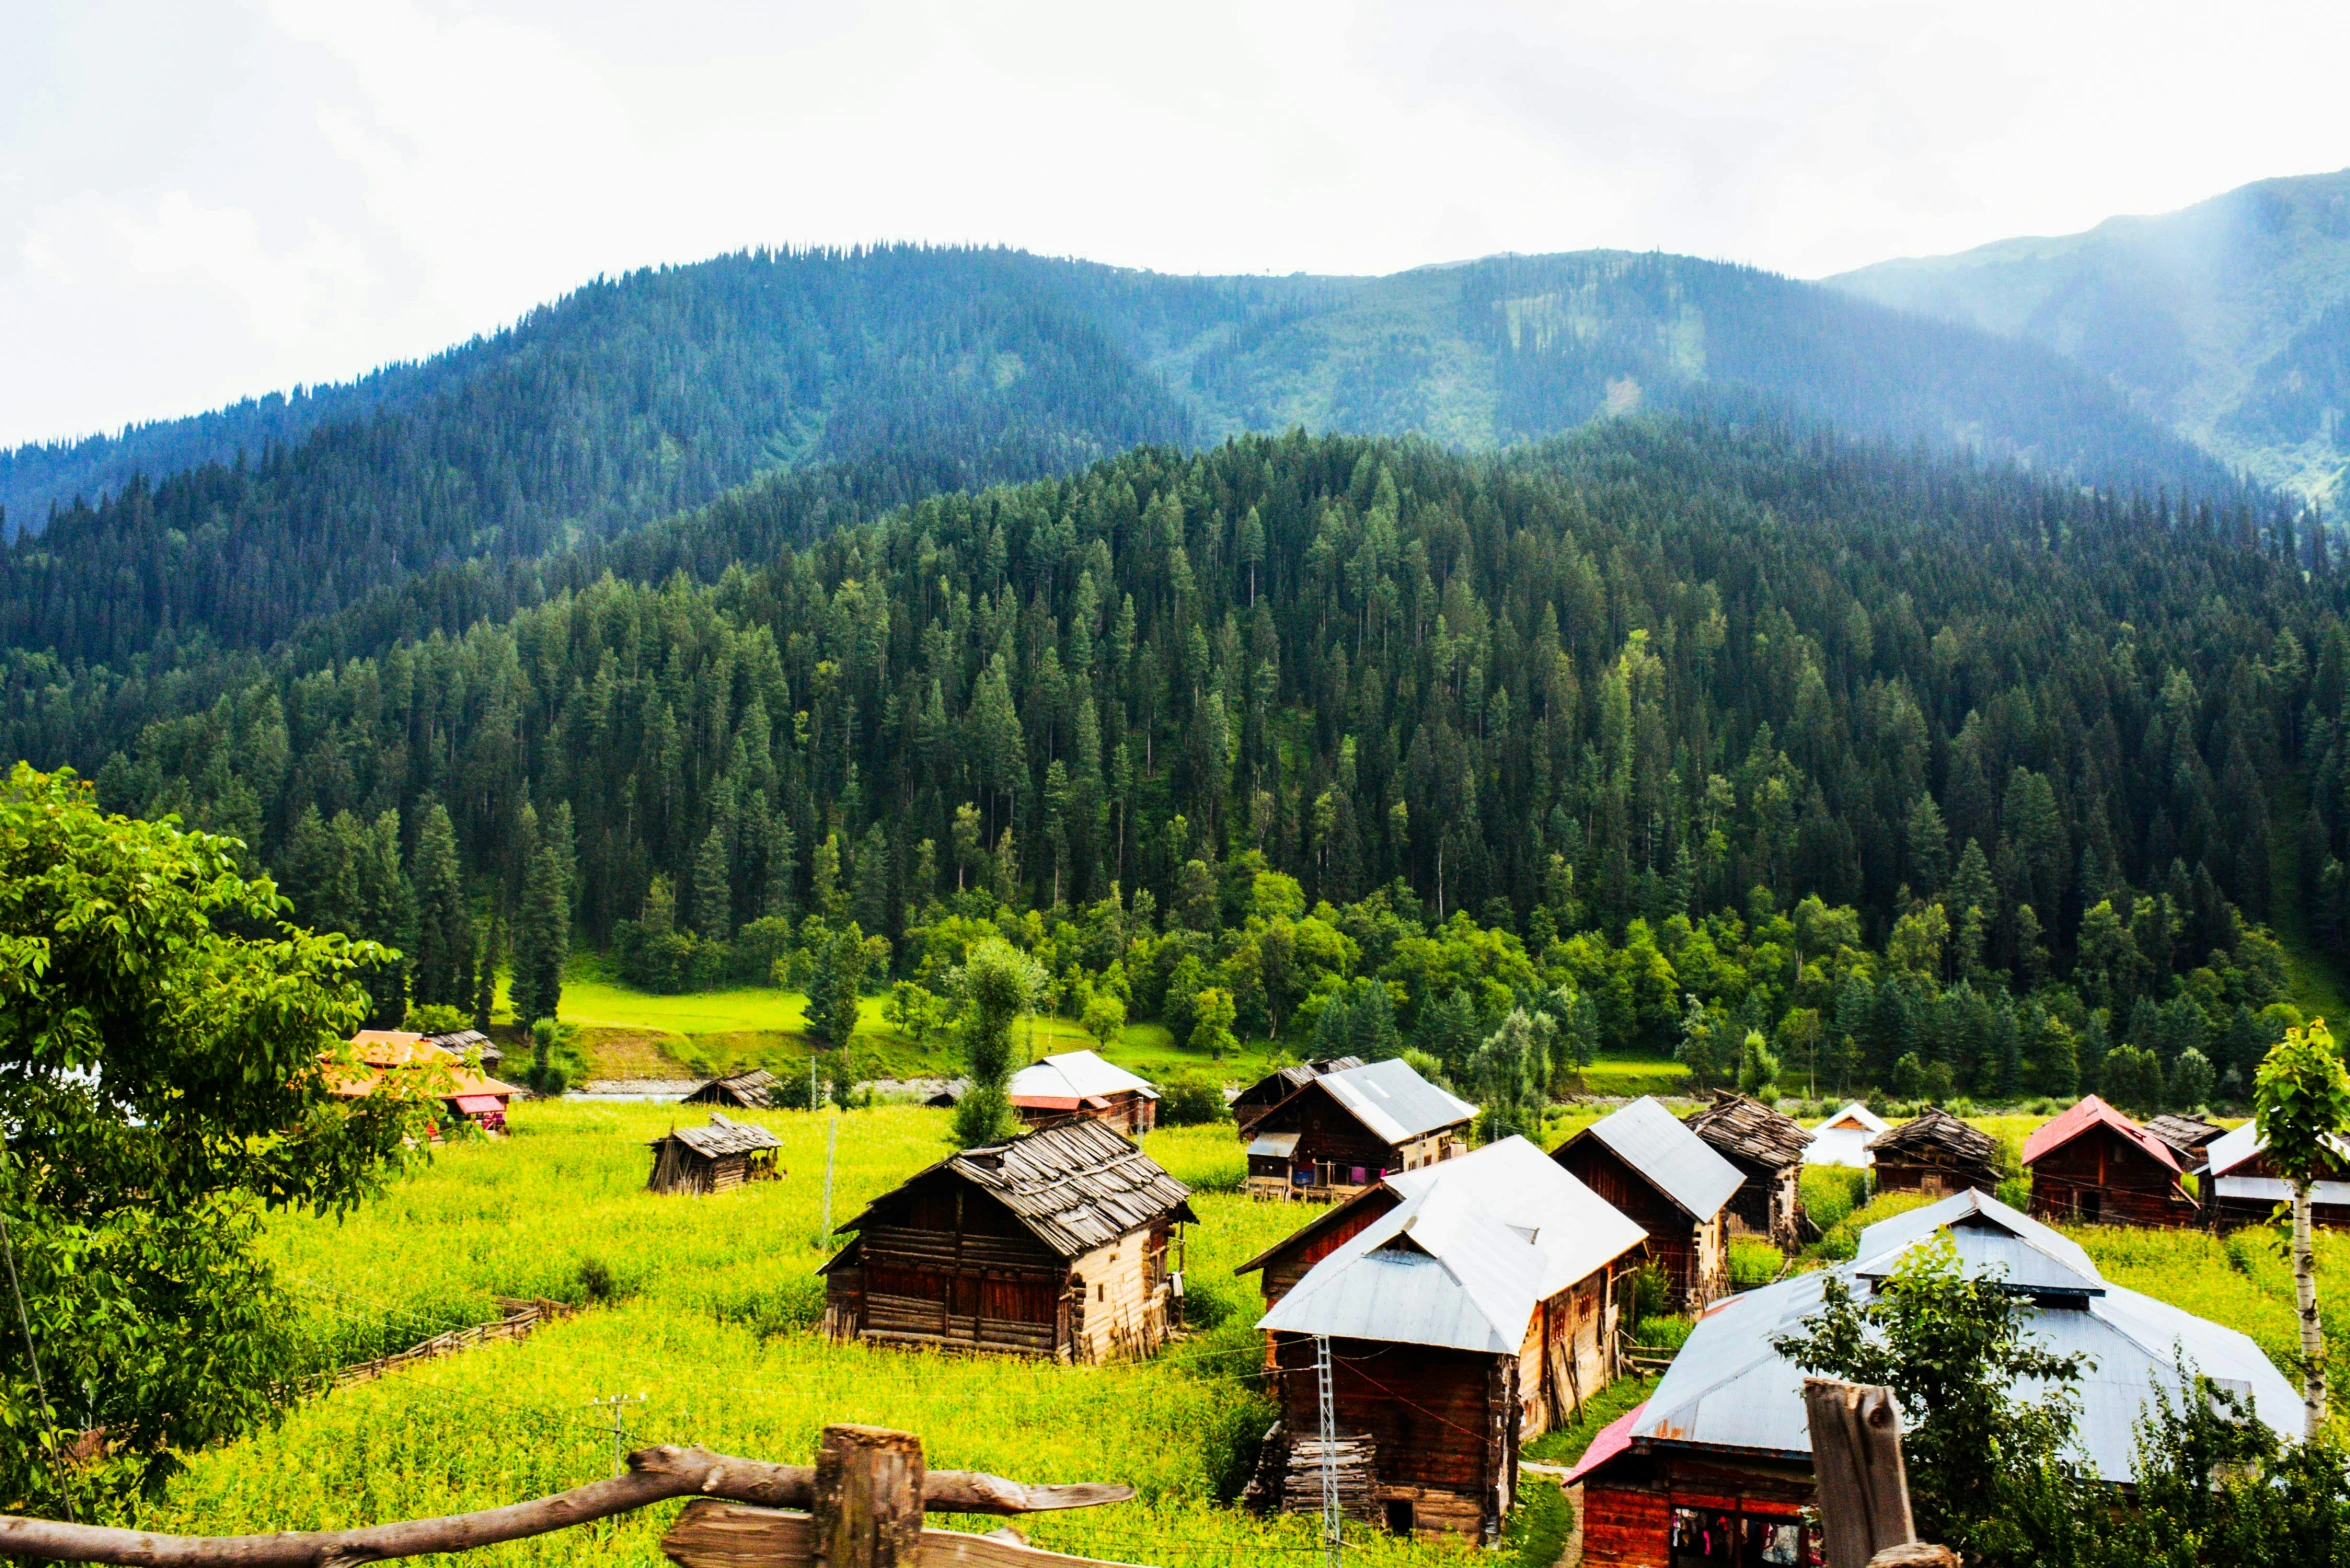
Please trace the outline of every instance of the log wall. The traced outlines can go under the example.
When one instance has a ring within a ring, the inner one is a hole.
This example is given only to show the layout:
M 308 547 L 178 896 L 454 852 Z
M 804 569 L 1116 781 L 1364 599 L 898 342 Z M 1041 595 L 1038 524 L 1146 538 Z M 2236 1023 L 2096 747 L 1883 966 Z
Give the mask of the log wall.
M 1799 1526 L 1817 1494 L 1807 1465 L 1764 1461 L 1746 1462 L 1720 1454 L 1645 1455 L 1635 1452 L 1612 1462 L 1584 1482 L 1583 1563 L 1588 1568 L 1672 1568 L 1675 1562 L 1755 1563 L 1764 1561 L 1757 1536 L 1767 1531 L 1783 1536 L 1789 1525 Z M 1700 1557 L 1690 1541 L 1680 1554 L 1673 1549 L 1675 1528 L 1691 1535 L 1703 1532 L 1738 1540 L 1738 1550 L 1718 1557 Z M 1799 1551 L 1796 1561 L 1813 1560 Z
M 1664 1269 L 1676 1300 L 1687 1311 L 1696 1312 L 1728 1291 L 1726 1240 L 1722 1214 L 1698 1222 L 1595 1137 L 1583 1136 L 1561 1146 L 1552 1157 L 1602 1198 L 1641 1226 L 1648 1236 L 1650 1257 Z
M 2105 1223 L 2150 1226 L 2180 1226 L 2195 1223 L 2199 1214 L 2174 1173 L 2143 1148 L 2110 1127 L 2098 1124 L 2043 1155 L 2029 1168 L 2033 1183 L 2029 1210 L 2034 1217 L 2057 1223 Z
M 1332 1341 L 1335 1420 L 1341 1430 L 1362 1435 L 1372 1446 L 1380 1499 L 1408 1508 L 1414 1536 L 1492 1539 L 1515 1493 L 1517 1449 L 1514 1417 L 1518 1400 L 1516 1358 L 1410 1345 L 1342 1339 Z M 1290 1434 L 1318 1431 L 1319 1403 L 1311 1338 L 1277 1334 L 1274 1347 L 1283 1425 Z

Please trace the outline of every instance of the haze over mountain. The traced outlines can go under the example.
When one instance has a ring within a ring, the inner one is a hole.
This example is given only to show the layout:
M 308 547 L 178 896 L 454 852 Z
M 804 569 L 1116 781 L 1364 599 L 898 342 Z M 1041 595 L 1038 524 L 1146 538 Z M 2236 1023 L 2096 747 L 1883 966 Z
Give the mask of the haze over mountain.
M 1855 296 L 2044 345 L 2109 379 L 2146 411 L 2262 480 L 2321 496 L 2337 493 L 2350 454 L 2350 205 L 2350 171 L 2258 181 L 2169 215 L 2115 217 L 2081 234 L 2005 240 L 1953 255 L 1888 261 L 1826 280 Z

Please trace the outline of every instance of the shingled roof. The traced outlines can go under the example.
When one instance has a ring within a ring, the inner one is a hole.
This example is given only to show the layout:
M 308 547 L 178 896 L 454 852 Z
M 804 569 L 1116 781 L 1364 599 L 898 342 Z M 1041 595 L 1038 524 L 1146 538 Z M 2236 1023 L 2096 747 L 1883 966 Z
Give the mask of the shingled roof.
M 1717 1090 L 1712 1105 L 1686 1118 L 1686 1125 L 1716 1151 L 1731 1159 L 1775 1170 L 1802 1164 L 1811 1139 L 1810 1133 L 1790 1117 L 1747 1096 L 1728 1090 Z
M 776 1134 L 761 1125 L 737 1122 L 714 1111 L 705 1127 L 674 1128 L 665 1138 L 653 1140 L 650 1146 L 656 1147 L 673 1137 L 695 1152 L 708 1158 L 780 1148 L 782 1142 Z
M 940 1161 L 901 1184 L 901 1190 L 943 1171 L 968 1182 L 998 1199 L 1022 1224 L 1061 1257 L 1076 1257 L 1162 1218 L 1197 1221 L 1187 1202 L 1191 1191 L 1122 1136 L 1096 1120 L 1080 1119 L 1056 1123 L 1001 1144 L 974 1148 Z M 862 1230 L 878 1205 L 878 1200 L 842 1229 Z
M 2224 1135 L 2226 1129 L 2197 1118 L 2166 1113 L 2143 1123 L 2144 1130 L 2182 1156 L 2180 1164 L 2190 1170 L 2202 1164 L 2206 1147 Z
M 759 1109 L 772 1108 L 772 1096 L 778 1081 L 774 1074 L 763 1068 L 755 1068 L 731 1075 L 708 1080 L 684 1098 L 683 1103 L 695 1104 L 714 1103 L 734 1103 L 742 1107 Z
M 1880 1163 L 1888 1158 L 1915 1163 L 1926 1163 L 1996 1173 L 1997 1144 L 1991 1136 L 1937 1107 L 1928 1107 L 1918 1116 L 1873 1137 L 1866 1146 Z

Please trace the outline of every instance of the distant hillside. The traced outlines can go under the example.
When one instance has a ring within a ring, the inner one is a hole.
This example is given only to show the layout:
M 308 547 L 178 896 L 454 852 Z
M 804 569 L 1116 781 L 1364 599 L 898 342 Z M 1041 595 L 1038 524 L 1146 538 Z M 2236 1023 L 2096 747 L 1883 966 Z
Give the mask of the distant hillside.
M 1834 288 L 1901 309 L 1925 313 L 2053 348 L 2125 389 L 2142 409 L 2265 480 L 2321 494 L 2337 489 L 2350 455 L 2350 172 L 2259 181 L 2170 215 L 2114 218 L 2075 236 L 2010 239 L 1951 256 L 1890 261 L 1826 280 Z
M 928 494 L 1068 471 L 1136 444 L 1181 445 L 1254 428 L 1427 435 L 1456 447 L 1485 448 L 1565 430 L 1607 413 L 1695 402 L 1764 405 L 1871 434 L 1955 445 L 2122 487 L 2221 490 L 2232 481 L 2208 456 L 2136 413 L 2110 388 L 2039 348 L 1900 313 L 1759 271 L 1660 255 L 1605 253 L 1499 259 L 1380 278 L 1176 278 L 1002 251 L 895 248 L 855 253 L 754 253 L 595 283 L 499 334 L 349 386 L 0 458 L 0 495 L 24 533 L 0 555 L 0 644 L 104 663 L 210 644 L 265 648 L 425 572 L 572 551 L 706 503 L 761 475 L 853 468 L 813 519 L 827 527 Z

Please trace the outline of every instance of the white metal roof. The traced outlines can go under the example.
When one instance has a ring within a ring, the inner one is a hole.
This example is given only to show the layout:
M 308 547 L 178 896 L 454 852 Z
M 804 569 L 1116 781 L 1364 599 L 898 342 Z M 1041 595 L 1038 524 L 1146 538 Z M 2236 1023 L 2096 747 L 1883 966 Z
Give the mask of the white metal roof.
M 1294 1132 L 1257 1135 L 1249 1144 L 1246 1153 L 1251 1156 L 1287 1158 L 1293 1154 L 1301 1134 Z
M 2255 1177 L 2214 1177 L 2214 1194 L 2217 1198 L 2264 1202 L 2275 1204 L 2288 1202 L 2291 1197 L 2291 1185 L 2279 1178 Z M 2321 1181 L 2311 1184 L 2312 1203 L 2322 1205 L 2350 1205 L 2350 1182 Z
M 1889 1124 L 1861 1102 L 1853 1100 L 1815 1126 L 1804 1156 L 1805 1164 L 1865 1169 L 1872 1167 L 1874 1158 L 1866 1149 L 1866 1142 L 1877 1133 L 1888 1130 Z
M 2214 1177 L 2223 1175 L 2265 1150 L 2265 1139 L 2260 1135 L 2256 1121 L 2247 1121 L 2227 1131 L 2206 1146 L 2206 1172 Z M 2328 1141 L 2346 1164 L 2350 1164 L 2350 1143 L 2338 1137 L 2329 1137 Z
M 1591 1125 L 1586 1130 L 1697 1220 L 1711 1219 L 1743 1183 L 1741 1173 L 1653 1097 L 1643 1097 Z
M 2032 1270 L 2052 1283 L 2066 1279 L 2091 1281 L 2102 1294 L 2061 1293 L 2081 1306 L 2036 1305 L 2030 1309 L 2031 1332 L 2050 1352 L 2084 1354 L 2092 1364 L 2081 1379 L 2079 1435 L 2088 1459 L 2106 1480 L 2128 1481 L 2135 1449 L 2135 1425 L 2159 1390 L 2179 1398 L 2186 1365 L 2246 1398 L 2253 1413 L 2289 1438 L 2300 1431 L 2300 1396 L 2247 1336 L 2105 1281 L 2078 1246 L 1980 1192 L 1968 1192 L 1870 1227 L 1862 1236 L 1860 1262 L 1736 1296 L 1701 1320 L 1632 1426 L 1632 1440 L 1729 1448 L 1809 1458 L 1810 1444 L 1802 1394 L 1803 1370 L 1771 1348 L 1773 1338 L 1796 1333 L 1821 1304 L 1825 1282 L 1834 1273 L 1851 1279 L 1888 1268 L 1898 1256 L 1952 1226 L 1963 1266 L 1971 1275 L 2010 1266 L 2027 1253 L 2036 1254 Z
M 1841 1130 L 1860 1130 L 1871 1134 L 1888 1130 L 1891 1124 L 1869 1109 L 1864 1102 L 1852 1101 L 1818 1124 L 1818 1131 Z
M 1027 1097 L 1081 1100 L 1088 1097 L 1105 1097 L 1133 1091 L 1155 1099 L 1158 1093 L 1147 1082 L 1087 1050 L 1050 1055 L 1012 1075 L 1007 1091 L 1013 1099 Z
M 1388 1144 L 1400 1144 L 1476 1117 L 1478 1107 L 1425 1080 L 1408 1062 L 1398 1058 L 1325 1074 L 1297 1092 L 1307 1093 L 1316 1085 L 1327 1091 L 1372 1132 Z
M 1390 1176 L 1385 1184 L 1404 1201 L 1314 1267 L 1259 1322 L 1263 1330 L 1421 1344 L 1499 1354 L 1517 1354 L 1538 1304 L 1599 1270 L 1645 1241 L 1645 1232 L 1521 1137 L 1508 1138 L 1462 1157 Z

